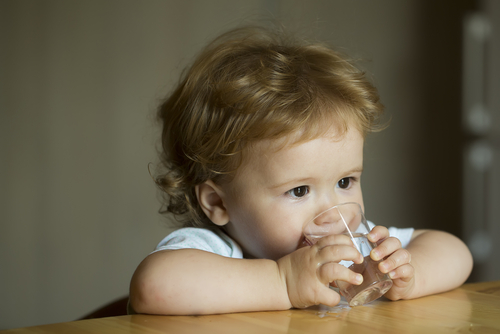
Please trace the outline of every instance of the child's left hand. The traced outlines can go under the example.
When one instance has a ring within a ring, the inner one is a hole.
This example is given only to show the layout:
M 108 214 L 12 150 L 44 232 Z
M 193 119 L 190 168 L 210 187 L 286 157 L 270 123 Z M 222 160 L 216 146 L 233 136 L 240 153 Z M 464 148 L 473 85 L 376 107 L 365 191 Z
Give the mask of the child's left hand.
M 378 266 L 379 270 L 384 273 L 388 273 L 393 282 L 393 286 L 384 296 L 391 300 L 407 299 L 411 296 L 415 286 L 415 269 L 411 263 L 411 255 L 409 251 L 402 248 L 401 242 L 396 237 L 390 237 L 388 229 L 382 226 L 375 226 L 368 235 L 368 239 L 372 242 L 379 245 L 371 251 L 370 256 L 374 261 L 382 260 Z

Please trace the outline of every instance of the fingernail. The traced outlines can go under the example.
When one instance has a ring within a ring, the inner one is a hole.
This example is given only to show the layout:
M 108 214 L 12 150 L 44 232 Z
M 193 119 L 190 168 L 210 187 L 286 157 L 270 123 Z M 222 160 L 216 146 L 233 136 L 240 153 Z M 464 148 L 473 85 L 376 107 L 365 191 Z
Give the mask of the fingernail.
M 390 265 L 388 263 L 384 262 L 383 261 L 380 265 L 383 270 L 383 271 L 387 271 L 388 270 Z
M 373 260 L 377 261 L 380 260 L 380 255 L 376 250 L 372 250 L 372 256 L 371 256 Z
M 396 274 L 396 273 L 397 272 L 393 271 L 388 274 L 391 279 L 395 278 Z
M 363 282 L 363 276 L 361 274 L 357 274 L 356 277 L 356 282 L 360 284 Z

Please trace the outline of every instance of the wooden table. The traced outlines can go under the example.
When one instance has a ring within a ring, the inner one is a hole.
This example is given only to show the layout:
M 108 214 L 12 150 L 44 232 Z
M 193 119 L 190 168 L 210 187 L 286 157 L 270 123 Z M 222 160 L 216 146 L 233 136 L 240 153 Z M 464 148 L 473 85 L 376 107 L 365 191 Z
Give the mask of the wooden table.
M 7 330 L 1 334 L 26 333 L 172 333 L 256 333 L 260 334 L 269 333 L 420 333 L 500 333 L 500 281 L 482 283 L 466 284 L 455 290 L 414 300 L 392 302 L 385 300 L 376 301 L 369 305 L 352 308 L 343 303 L 333 308 L 320 306 L 302 310 L 294 310 L 271 312 L 258 312 L 203 316 L 162 316 L 134 315 L 78 321 Z

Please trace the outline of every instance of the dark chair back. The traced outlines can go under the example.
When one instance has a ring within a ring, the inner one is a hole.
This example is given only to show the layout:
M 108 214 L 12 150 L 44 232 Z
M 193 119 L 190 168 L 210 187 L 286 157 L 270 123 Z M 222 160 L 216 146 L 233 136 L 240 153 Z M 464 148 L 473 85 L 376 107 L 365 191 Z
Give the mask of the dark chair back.
M 127 315 L 128 296 L 113 301 L 85 316 L 79 320 L 91 319 L 116 316 Z

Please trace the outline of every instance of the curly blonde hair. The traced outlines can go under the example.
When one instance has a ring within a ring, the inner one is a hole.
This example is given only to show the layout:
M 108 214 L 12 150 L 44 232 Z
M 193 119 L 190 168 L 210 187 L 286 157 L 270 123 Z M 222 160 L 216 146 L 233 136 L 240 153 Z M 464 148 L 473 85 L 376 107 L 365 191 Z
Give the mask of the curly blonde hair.
M 343 134 L 351 124 L 364 135 L 376 129 L 377 121 L 383 110 L 377 91 L 361 71 L 346 57 L 323 44 L 299 40 L 279 31 L 272 31 L 262 27 L 246 27 L 233 30 L 217 38 L 205 48 L 183 75 L 177 87 L 159 107 L 158 117 L 163 127 L 161 161 L 164 172 L 156 178 L 156 182 L 164 192 L 165 204 L 160 212 L 174 214 L 184 219 L 185 225 L 205 227 L 214 226 L 200 209 L 194 187 L 210 179 L 217 183 L 230 178 L 238 167 L 248 144 L 259 140 L 283 138 L 293 133 L 300 133 L 299 141 L 306 141 L 319 136 L 334 124 Z

